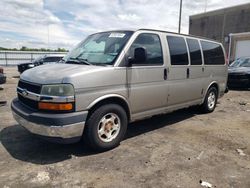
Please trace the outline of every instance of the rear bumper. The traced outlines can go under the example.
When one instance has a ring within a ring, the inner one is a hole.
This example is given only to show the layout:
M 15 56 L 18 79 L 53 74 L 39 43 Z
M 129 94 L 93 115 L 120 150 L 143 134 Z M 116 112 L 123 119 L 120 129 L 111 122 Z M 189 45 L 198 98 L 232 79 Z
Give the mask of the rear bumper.
M 88 112 L 87 111 L 70 113 L 58 114 L 46 113 L 42 113 L 38 111 L 34 111 L 29 108 L 25 106 L 18 100 L 14 99 L 12 102 L 11 107 L 14 119 L 22 126 L 32 133 L 41 136 L 46 139 L 55 142 L 69 143 L 76 142 L 80 140 L 83 132 Z

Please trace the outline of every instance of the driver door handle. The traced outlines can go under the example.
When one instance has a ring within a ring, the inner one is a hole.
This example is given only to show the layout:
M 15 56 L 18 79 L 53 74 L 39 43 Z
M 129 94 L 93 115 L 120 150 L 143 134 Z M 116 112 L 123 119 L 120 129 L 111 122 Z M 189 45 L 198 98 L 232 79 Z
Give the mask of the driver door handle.
M 191 77 L 190 76 L 190 70 L 191 69 L 187 68 L 187 78 Z
M 164 80 L 167 80 L 167 69 L 165 67 L 164 72 Z

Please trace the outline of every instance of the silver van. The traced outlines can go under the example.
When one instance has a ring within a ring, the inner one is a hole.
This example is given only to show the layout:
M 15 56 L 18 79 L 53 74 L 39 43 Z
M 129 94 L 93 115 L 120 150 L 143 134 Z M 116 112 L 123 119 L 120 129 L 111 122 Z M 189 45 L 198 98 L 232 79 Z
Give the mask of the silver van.
M 17 122 L 32 133 L 53 141 L 68 143 L 77 142 L 83 137 L 92 148 L 101 151 L 117 147 L 125 135 L 128 123 L 159 114 L 168 113 L 183 108 L 200 104 L 200 109 L 207 113 L 215 110 L 217 99 L 225 94 L 227 79 L 227 68 L 224 49 L 220 43 L 206 39 L 162 31 L 145 29 L 138 30 L 121 30 L 102 32 L 90 35 L 63 58 L 63 63 L 41 66 L 25 71 L 21 76 L 17 88 L 17 98 L 13 100 L 11 106 L 13 115 Z

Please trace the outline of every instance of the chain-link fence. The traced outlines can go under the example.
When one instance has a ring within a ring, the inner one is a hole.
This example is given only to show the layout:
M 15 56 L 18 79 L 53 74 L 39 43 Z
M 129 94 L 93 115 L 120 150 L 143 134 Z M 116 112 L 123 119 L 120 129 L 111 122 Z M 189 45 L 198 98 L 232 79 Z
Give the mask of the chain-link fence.
M 41 56 L 48 55 L 56 55 L 60 54 L 62 55 L 66 55 L 66 52 L 46 52 L 28 51 L 0 51 L 0 65 L 5 66 L 17 65 L 23 63 L 29 62 Z

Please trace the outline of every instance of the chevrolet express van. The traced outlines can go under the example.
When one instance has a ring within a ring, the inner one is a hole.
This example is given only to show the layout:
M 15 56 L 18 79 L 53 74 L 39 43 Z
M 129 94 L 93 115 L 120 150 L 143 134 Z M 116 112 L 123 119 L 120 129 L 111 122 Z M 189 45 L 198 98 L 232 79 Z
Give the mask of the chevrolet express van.
M 207 113 L 214 111 L 217 99 L 223 95 L 226 89 L 227 77 L 227 68 L 224 49 L 220 43 L 206 39 L 162 31 L 145 29 L 137 30 L 121 30 L 102 32 L 90 35 L 63 58 L 61 63 L 36 67 L 21 74 L 17 89 L 17 98 L 13 100 L 11 106 L 13 115 L 17 122 L 32 133 L 57 142 L 72 143 L 84 138 L 93 149 L 100 150 L 107 150 L 118 146 L 125 134 L 128 123 L 159 114 L 167 113 L 194 105 L 200 105 L 200 109 Z

